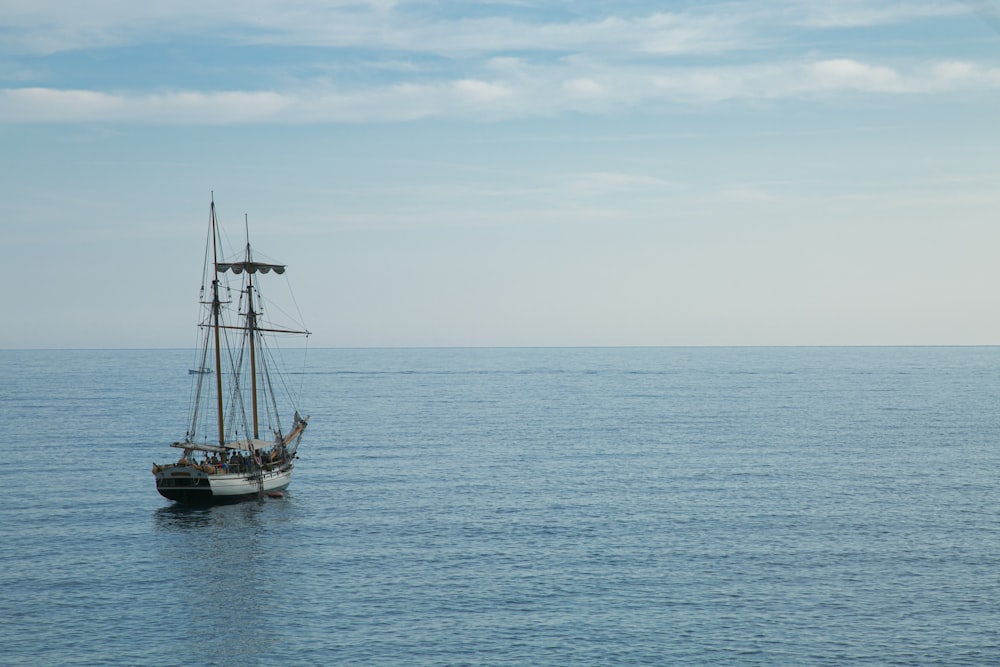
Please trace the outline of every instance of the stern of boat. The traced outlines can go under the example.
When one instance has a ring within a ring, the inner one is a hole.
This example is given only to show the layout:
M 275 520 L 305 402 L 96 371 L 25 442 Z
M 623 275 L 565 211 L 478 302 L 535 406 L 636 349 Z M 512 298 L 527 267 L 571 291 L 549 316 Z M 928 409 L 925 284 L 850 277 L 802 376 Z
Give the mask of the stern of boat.
M 213 495 L 208 473 L 196 467 L 187 465 L 164 465 L 154 466 L 153 473 L 155 478 L 157 491 L 167 499 L 188 504 L 201 504 L 211 502 Z

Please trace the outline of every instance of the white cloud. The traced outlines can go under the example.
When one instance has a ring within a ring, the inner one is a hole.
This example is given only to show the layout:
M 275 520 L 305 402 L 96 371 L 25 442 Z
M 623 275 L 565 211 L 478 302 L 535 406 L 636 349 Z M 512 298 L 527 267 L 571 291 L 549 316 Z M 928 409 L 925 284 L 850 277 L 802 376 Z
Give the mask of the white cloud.
M 931 67 L 928 84 L 929 88 L 944 90 L 967 88 L 973 89 L 992 88 L 1000 86 L 1000 68 L 991 68 L 972 63 L 952 61 L 935 64 Z
M 562 85 L 568 94 L 575 97 L 594 98 L 602 97 L 606 95 L 606 88 L 592 79 L 587 77 L 579 77 L 567 81 Z
M 891 67 L 860 62 L 852 59 L 830 59 L 803 63 L 762 64 L 737 67 L 670 69 L 651 76 L 650 80 L 664 99 L 694 102 L 711 102 L 737 99 L 782 99 L 865 93 L 870 94 L 930 94 L 944 92 L 980 92 L 1000 88 L 1000 69 L 953 61 L 917 66 L 905 72 Z
M 149 5 L 125 0 L 0 2 L 3 32 L 0 51 L 42 53 L 124 45 L 167 45 L 196 36 L 250 47 L 318 46 L 351 49 L 350 58 L 310 54 L 311 61 L 248 57 L 238 65 L 244 82 L 248 71 L 257 75 L 252 84 L 228 82 L 232 88 L 205 92 L 213 83 L 200 78 L 199 91 L 151 80 L 152 91 L 125 86 L 86 90 L 75 79 L 63 86 L 45 64 L 8 62 L 6 70 L 40 73 L 22 86 L 0 90 L 0 122 L 285 123 L 388 121 L 434 117 L 503 118 L 545 116 L 566 112 L 599 113 L 651 104 L 703 104 L 731 100 L 783 99 L 854 94 L 894 95 L 992 91 L 1000 85 L 1000 68 L 946 57 L 927 64 L 895 57 L 891 66 L 857 54 L 817 53 L 802 36 L 801 26 L 822 30 L 898 23 L 968 11 L 966 6 L 943 0 L 845 0 L 835 3 L 777 0 L 709 2 L 684 10 L 630 15 L 599 3 L 548 10 L 529 3 L 512 11 L 510 3 L 456 4 L 425 11 L 423 0 L 225 0 L 209 3 L 187 0 Z M 216 81 L 226 81 L 226 65 L 219 65 Z
M 86 90 L 59 90 L 38 88 L 0 90 L 0 122 L 127 122 L 161 124 L 179 124 L 196 123 L 203 124 L 277 121 L 279 112 L 295 102 L 291 99 L 272 92 L 227 91 L 214 93 L 206 93 L 186 91 L 137 95 L 128 95 Z
M 863 0 L 838 0 L 834 2 L 816 2 L 812 0 L 800 0 L 788 4 L 789 18 L 793 24 L 813 28 L 847 28 L 870 27 L 921 19 L 951 16 L 967 13 L 967 9 L 961 5 L 952 1 L 942 0 L 909 0 L 905 1 Z
M 54 53 L 89 48 L 169 42 L 173 39 L 198 36 L 225 44 L 260 44 L 388 49 L 434 54 L 491 53 L 520 50 L 599 52 L 607 50 L 664 55 L 723 53 L 770 44 L 790 26 L 824 29 L 873 26 L 968 13 L 968 6 L 945 0 L 841 0 L 831 3 L 797 0 L 749 0 L 730 2 L 710 2 L 688 9 L 652 12 L 646 15 L 628 14 L 613 5 L 562 7 L 560 19 L 551 17 L 544 6 L 527 4 L 512 13 L 508 3 L 456 3 L 432 12 L 421 12 L 422 2 L 383 0 L 218 0 L 208 3 L 197 0 L 174 0 L 168 3 L 137 3 L 130 0 L 94 0 L 84 3 L 71 0 L 0 0 L 0 15 L 5 34 L 0 51 L 11 53 Z M 987 3 L 967 1 L 974 8 Z
M 64 0 L 37 0 L 31 3 L 0 2 L 6 33 L 0 52 L 49 54 L 81 49 L 156 43 L 197 36 L 224 44 L 258 44 L 379 49 L 448 55 L 495 53 L 522 50 L 553 51 L 611 51 L 664 54 L 717 53 L 743 47 L 749 36 L 743 30 L 747 24 L 743 17 L 710 7 L 696 12 L 656 13 L 644 16 L 616 16 L 612 7 L 597 14 L 551 19 L 538 9 L 533 16 L 522 12 L 515 18 L 504 16 L 502 6 L 494 5 L 494 13 L 484 15 L 479 7 L 474 16 L 463 16 L 460 3 L 449 14 L 416 19 L 408 9 L 411 3 L 300 1 L 293 4 L 276 0 L 204 3 L 187 0 L 149 5 L 121 0 L 81 3 Z
M 474 105 L 487 104 L 511 96 L 512 92 L 507 85 L 477 80 L 464 79 L 455 81 L 452 85 L 460 98 Z
M 848 59 L 833 59 L 820 61 L 806 66 L 806 81 L 803 85 L 807 89 L 814 88 L 819 91 L 834 90 L 856 90 L 889 93 L 894 92 L 906 92 L 909 85 L 916 85 L 916 82 L 908 84 L 899 73 L 888 67 L 871 65 Z
M 705 104 L 729 100 L 782 99 L 859 94 L 932 94 L 966 92 L 979 93 L 1000 88 L 1000 69 L 956 61 L 934 63 L 906 71 L 845 58 L 808 62 L 705 68 L 612 67 L 583 64 L 523 67 L 497 71 L 494 79 L 471 78 L 346 88 L 324 82 L 282 91 L 164 91 L 149 93 L 126 93 L 32 87 L 0 89 L 0 123 L 54 122 L 121 122 L 165 124 L 376 122 L 434 118 L 502 118 L 542 116 L 566 112 L 603 113 L 612 105 L 638 107 L 648 104 Z

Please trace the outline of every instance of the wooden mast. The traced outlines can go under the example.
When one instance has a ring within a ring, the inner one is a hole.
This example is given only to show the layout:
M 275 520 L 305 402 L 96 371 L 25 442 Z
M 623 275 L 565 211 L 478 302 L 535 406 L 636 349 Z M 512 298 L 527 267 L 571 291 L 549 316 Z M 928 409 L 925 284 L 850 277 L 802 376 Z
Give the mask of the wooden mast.
M 213 191 L 211 205 L 211 227 L 213 254 L 213 278 L 212 282 L 213 298 L 212 302 L 216 376 L 218 431 L 219 447 L 225 446 L 224 418 L 222 376 L 220 333 L 220 318 L 221 304 L 219 296 L 218 260 L 217 247 L 217 234 Z
M 221 369 L 220 352 L 220 331 L 227 329 L 240 330 L 244 336 L 248 337 L 247 343 L 249 350 L 253 439 L 259 439 L 259 402 L 257 349 L 260 336 L 266 332 L 303 334 L 308 335 L 309 331 L 295 331 L 283 329 L 262 328 L 259 323 L 254 297 L 254 274 L 259 271 L 266 274 L 272 271 L 280 275 L 285 272 L 286 265 L 258 262 L 253 259 L 248 230 L 248 221 L 244 220 L 247 227 L 247 238 L 245 256 L 243 260 L 238 262 L 218 262 L 217 253 L 214 257 L 216 278 L 213 282 L 213 303 L 214 321 L 213 326 L 215 334 L 217 369 Z M 247 299 L 246 321 L 233 325 L 220 322 L 221 303 L 218 296 L 218 284 L 217 275 L 231 270 L 236 274 L 248 273 L 245 284 Z M 223 437 L 222 405 L 221 392 L 221 372 L 217 372 L 219 391 L 220 444 L 224 446 Z M 213 253 L 216 253 L 216 225 L 213 201 Z
M 259 439 L 258 400 L 257 381 L 256 346 L 257 327 L 256 314 L 253 301 L 253 271 L 251 270 L 248 275 L 247 295 L 248 299 L 247 332 L 249 340 L 251 382 L 251 397 L 253 432 L 253 439 Z M 246 252 L 246 262 L 248 267 L 252 266 L 251 249 L 249 241 L 248 221 L 245 213 L 245 226 L 247 239 Z

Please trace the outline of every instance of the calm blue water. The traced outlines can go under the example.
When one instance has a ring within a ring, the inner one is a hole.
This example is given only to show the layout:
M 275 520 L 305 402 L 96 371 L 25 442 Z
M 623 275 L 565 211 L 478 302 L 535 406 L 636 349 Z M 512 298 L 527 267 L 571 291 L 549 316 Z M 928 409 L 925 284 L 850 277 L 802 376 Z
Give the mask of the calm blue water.
M 284 499 L 197 510 L 174 507 L 155 492 L 150 465 L 177 455 L 166 445 L 186 431 L 190 353 L 185 351 L 0 351 L 0 401 L 5 444 L 0 475 L 0 610 L 4 621 L 0 665 L 639 665 L 682 664 L 785 665 L 1000 665 L 1000 350 L 993 348 L 312 350 L 303 382 L 311 421 L 291 489 Z

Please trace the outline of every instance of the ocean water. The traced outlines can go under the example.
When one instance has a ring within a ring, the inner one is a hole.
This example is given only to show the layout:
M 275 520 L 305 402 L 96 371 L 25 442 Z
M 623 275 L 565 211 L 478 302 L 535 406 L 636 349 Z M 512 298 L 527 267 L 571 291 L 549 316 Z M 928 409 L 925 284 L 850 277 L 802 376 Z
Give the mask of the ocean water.
M 641 349 L 488 349 L 312 350 L 302 375 L 303 413 L 313 416 L 287 497 L 200 510 L 172 505 L 155 492 L 150 466 L 177 456 L 168 445 L 186 430 L 190 356 L 186 351 L 0 351 L 0 401 L 5 444 L 0 472 L 0 610 L 3 620 L 2 665 L 746 665 L 996 665 L 1000 656 L 1000 348 L 647 348 Z

